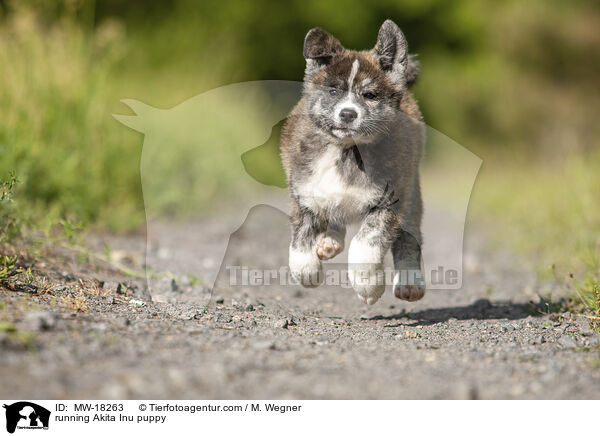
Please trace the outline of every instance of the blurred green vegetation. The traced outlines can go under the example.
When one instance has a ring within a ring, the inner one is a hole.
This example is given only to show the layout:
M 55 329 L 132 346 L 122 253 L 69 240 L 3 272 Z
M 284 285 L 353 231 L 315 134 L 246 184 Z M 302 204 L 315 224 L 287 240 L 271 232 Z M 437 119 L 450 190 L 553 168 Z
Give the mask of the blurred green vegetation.
M 124 229 L 140 223 L 143 216 L 139 176 L 140 136 L 118 125 L 109 114 L 122 111 L 120 98 L 137 98 L 156 107 L 169 107 L 210 88 L 237 81 L 264 79 L 301 80 L 303 71 L 302 42 L 307 29 L 318 25 L 337 35 L 347 47 L 364 48 L 373 46 L 378 28 L 385 18 L 392 18 L 405 30 L 413 52 L 418 52 L 423 66 L 421 80 L 416 90 L 428 123 L 485 158 L 555 161 L 574 154 L 581 156 L 597 146 L 599 124 L 595 120 L 600 104 L 597 82 L 600 71 L 600 11 L 595 1 L 536 0 L 524 2 L 416 0 L 367 2 L 348 0 L 342 7 L 334 1 L 246 2 L 228 0 L 200 2 L 181 0 L 161 2 L 102 0 L 97 1 L 69 0 L 0 0 L 0 176 L 14 169 L 23 181 L 18 192 L 39 215 L 67 216 Z
M 537 267 L 538 277 L 548 284 L 558 283 L 565 289 L 577 292 L 586 299 L 592 298 L 594 289 L 600 285 L 600 149 L 587 156 L 573 156 L 565 161 L 541 165 L 490 165 L 482 170 L 482 176 L 475 185 L 470 204 L 471 221 L 487 222 L 492 230 L 491 237 L 499 245 L 513 249 L 524 259 L 528 259 L 532 267 Z
M 319 25 L 337 36 L 348 48 L 372 48 L 379 26 L 387 17 L 396 21 L 406 34 L 412 51 L 419 54 L 423 72 L 415 90 L 428 123 L 485 159 L 474 199 L 478 215 L 491 217 L 506 229 L 507 240 L 513 240 L 525 250 L 542 256 L 544 265 L 560 263 L 567 269 L 597 273 L 600 207 L 599 148 L 600 70 L 600 8 L 596 0 L 502 0 L 402 0 L 361 1 L 295 0 L 289 2 L 172 0 L 163 2 L 103 0 L 0 0 L 0 180 L 10 180 L 9 172 L 14 170 L 20 180 L 10 209 L 31 221 L 74 220 L 116 230 L 127 230 L 143 224 L 144 214 L 140 180 L 141 135 L 120 125 L 109 115 L 130 112 L 119 102 L 122 98 L 135 98 L 158 108 L 169 108 L 204 91 L 233 82 L 264 79 L 301 80 L 303 74 L 302 41 L 308 29 Z M 235 177 L 215 170 L 214 177 Z M 213 153 L 225 152 L 215 144 Z

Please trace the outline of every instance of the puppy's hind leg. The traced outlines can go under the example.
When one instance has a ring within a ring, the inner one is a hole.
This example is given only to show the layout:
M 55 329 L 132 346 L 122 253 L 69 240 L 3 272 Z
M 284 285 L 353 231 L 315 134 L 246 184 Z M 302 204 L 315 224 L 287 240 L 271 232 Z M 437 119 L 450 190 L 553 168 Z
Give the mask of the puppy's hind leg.
M 321 234 L 317 237 L 317 254 L 320 259 L 324 260 L 328 260 L 334 257 L 344 249 L 344 242 L 346 231 L 345 227 L 343 226 L 330 223 L 325 233 Z

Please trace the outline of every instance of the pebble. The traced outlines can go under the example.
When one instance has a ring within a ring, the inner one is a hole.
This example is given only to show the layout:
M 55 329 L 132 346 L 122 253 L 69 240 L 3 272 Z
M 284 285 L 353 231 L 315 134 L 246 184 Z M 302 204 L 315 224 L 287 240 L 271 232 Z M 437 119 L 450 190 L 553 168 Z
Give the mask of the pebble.
M 21 323 L 22 328 L 26 330 L 38 331 L 39 330 L 49 330 L 53 329 L 56 325 L 57 317 L 54 313 L 46 311 L 39 311 L 35 312 L 30 312 L 26 314 Z
M 232 316 L 221 313 L 217 313 L 214 317 L 214 320 L 219 323 L 229 323 L 233 321 L 233 320 Z
M 591 329 L 589 328 L 585 328 L 581 330 L 580 333 L 583 336 L 592 336 L 596 333 Z
M 63 271 L 61 274 L 61 275 L 65 280 L 69 281 L 73 281 L 75 280 L 75 276 L 67 271 Z
M 218 297 L 215 299 L 215 303 L 218 304 L 224 304 L 224 300 L 225 301 L 223 297 Z
M 182 320 L 190 320 L 195 318 L 202 314 L 201 313 L 200 311 L 196 309 L 190 309 L 188 310 L 183 310 L 178 314 L 176 316 L 177 319 Z
M 131 325 L 131 320 L 128 318 L 124 318 L 120 320 L 119 325 L 122 327 L 127 327 Z
M 252 347 L 258 350 L 275 350 L 276 348 L 276 344 L 272 341 L 261 341 L 257 342 L 253 342 Z
M 572 348 L 576 347 L 577 343 L 575 339 L 573 337 L 569 336 L 563 336 L 559 338 L 557 342 L 561 347 L 566 348 Z
M 531 340 L 531 344 L 536 345 L 541 345 L 541 344 L 546 342 L 546 340 L 544 336 L 540 335 L 541 336 L 537 336 Z
M 286 319 L 281 319 L 275 322 L 275 327 L 278 328 L 288 329 L 288 327 L 296 325 L 296 324 L 293 319 L 289 318 L 284 318 Z

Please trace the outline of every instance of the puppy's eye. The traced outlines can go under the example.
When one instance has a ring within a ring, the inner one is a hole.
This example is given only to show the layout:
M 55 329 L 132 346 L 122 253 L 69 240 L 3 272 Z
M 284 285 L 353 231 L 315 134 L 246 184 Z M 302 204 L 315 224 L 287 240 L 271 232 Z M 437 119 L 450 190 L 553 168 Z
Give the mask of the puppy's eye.
M 339 94 L 339 90 L 334 88 L 333 88 L 329 90 L 329 94 L 333 96 L 335 96 Z
M 367 92 L 363 94 L 363 97 L 366 99 L 372 100 L 376 98 L 377 98 L 377 94 L 376 94 L 373 92 Z

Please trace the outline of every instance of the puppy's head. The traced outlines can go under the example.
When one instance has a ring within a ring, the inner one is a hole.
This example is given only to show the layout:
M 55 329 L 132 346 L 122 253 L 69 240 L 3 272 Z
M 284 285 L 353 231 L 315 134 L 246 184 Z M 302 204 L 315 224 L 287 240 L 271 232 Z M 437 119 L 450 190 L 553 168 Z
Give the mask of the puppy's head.
M 327 32 L 319 28 L 311 29 L 305 37 L 303 54 L 306 60 L 305 87 L 304 91 L 308 105 L 309 116 L 322 129 L 336 138 L 352 138 L 359 141 L 368 140 L 389 130 L 388 123 L 392 121 L 398 113 L 402 97 L 406 90 L 416 79 L 418 68 L 416 63 L 408 54 L 406 39 L 396 24 L 387 19 L 380 29 L 376 45 L 372 50 L 359 52 L 345 49 L 339 41 Z

